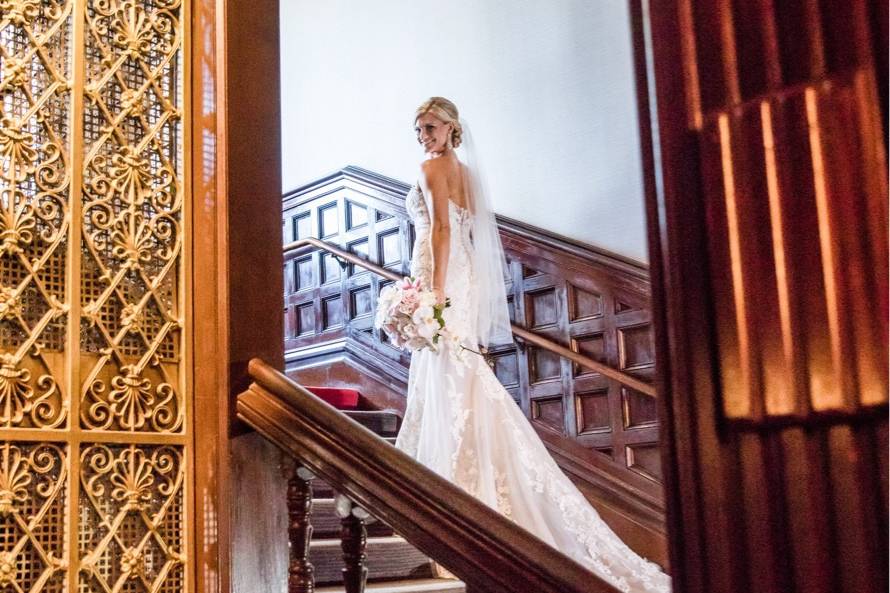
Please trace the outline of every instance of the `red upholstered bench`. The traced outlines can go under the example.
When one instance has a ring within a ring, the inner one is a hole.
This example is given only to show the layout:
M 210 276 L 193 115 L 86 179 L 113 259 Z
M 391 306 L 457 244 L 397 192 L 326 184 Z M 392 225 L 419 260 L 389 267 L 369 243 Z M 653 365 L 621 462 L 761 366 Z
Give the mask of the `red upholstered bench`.
M 343 410 L 352 410 L 357 409 L 359 403 L 360 395 L 359 391 L 352 389 L 321 387 L 307 386 L 306 389 L 334 407 Z

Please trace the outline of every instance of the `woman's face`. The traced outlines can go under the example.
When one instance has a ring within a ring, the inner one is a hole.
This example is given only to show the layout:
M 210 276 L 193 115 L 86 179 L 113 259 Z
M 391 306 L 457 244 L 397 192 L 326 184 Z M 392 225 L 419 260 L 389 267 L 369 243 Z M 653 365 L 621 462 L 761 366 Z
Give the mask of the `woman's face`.
M 425 153 L 441 153 L 447 148 L 450 135 L 452 134 L 453 126 L 443 122 L 428 112 L 418 117 L 415 123 L 415 131 L 418 141 L 423 147 Z

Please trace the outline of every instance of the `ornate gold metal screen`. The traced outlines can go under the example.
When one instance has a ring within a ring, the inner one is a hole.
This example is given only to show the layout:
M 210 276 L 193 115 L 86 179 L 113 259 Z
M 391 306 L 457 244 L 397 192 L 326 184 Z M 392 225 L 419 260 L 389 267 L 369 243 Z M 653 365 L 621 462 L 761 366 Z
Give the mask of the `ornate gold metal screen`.
M 179 0 L 0 0 L 0 406 L 0 592 L 176 592 L 192 590 L 188 554 L 190 438 L 186 300 L 188 269 L 187 121 L 185 32 L 189 8 Z

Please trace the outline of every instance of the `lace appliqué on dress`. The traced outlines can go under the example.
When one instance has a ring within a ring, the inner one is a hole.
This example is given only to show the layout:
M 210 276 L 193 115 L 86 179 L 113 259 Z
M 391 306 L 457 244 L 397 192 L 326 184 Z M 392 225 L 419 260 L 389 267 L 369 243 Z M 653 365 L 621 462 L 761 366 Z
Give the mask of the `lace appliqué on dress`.
M 421 280 L 421 284 L 427 288 L 431 287 L 432 271 L 432 254 L 429 246 L 431 223 L 431 218 L 421 191 L 418 187 L 414 185 L 406 197 L 406 209 L 415 226 L 415 240 L 410 267 L 410 275 L 414 278 Z

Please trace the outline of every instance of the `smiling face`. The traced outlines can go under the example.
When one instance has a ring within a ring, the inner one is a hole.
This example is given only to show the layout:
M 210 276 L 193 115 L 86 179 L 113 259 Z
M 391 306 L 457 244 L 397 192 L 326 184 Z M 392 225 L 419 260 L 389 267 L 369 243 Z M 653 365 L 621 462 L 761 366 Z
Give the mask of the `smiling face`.
M 424 113 L 418 117 L 415 123 L 415 131 L 418 142 L 422 145 L 424 150 L 427 154 L 444 152 L 449 145 L 449 139 L 453 130 L 453 126 L 449 123 L 445 123 L 430 113 Z

